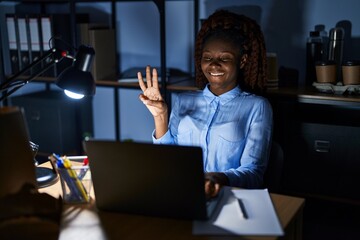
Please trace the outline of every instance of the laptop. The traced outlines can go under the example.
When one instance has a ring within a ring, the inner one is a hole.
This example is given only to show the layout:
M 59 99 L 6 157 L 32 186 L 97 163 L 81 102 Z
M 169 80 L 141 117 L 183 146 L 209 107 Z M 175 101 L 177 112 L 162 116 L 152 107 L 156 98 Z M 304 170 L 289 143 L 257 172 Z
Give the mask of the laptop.
M 162 145 L 147 143 L 110 141 L 104 140 L 89 140 L 84 142 L 87 155 L 89 159 L 96 201 L 96 205 L 99 210 L 171 218 L 195 220 L 204 220 L 209 219 L 215 210 L 221 196 L 208 202 L 205 197 L 202 149 L 198 147 L 171 145 Z
M 0 107 L 0 162 L 1 166 L 0 171 L 0 198 L 10 194 L 16 193 L 21 189 L 24 184 L 28 183 L 34 186 L 36 185 L 36 180 L 33 156 L 29 142 L 29 134 L 23 111 L 21 108 L 15 107 Z

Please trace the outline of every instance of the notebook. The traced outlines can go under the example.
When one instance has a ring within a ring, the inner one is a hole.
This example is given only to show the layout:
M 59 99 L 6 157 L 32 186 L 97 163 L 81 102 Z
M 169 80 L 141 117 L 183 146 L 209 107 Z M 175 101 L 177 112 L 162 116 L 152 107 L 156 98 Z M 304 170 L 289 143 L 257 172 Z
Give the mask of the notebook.
M 171 145 L 160 145 L 148 143 L 111 141 L 103 140 L 89 140 L 84 142 L 89 161 L 95 193 L 96 205 L 99 210 L 135 214 L 152 216 L 194 220 L 207 220 L 213 213 L 207 211 L 215 211 L 220 197 L 207 203 L 204 190 L 204 179 L 202 153 L 202 149 L 198 147 Z

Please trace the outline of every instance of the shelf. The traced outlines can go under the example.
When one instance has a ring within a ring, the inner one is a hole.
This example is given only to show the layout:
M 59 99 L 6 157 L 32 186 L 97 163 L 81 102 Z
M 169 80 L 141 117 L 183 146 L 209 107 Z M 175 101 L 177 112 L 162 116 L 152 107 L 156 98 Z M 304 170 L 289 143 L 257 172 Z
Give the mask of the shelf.
M 344 95 L 318 92 L 315 88 L 311 87 L 303 88 L 297 88 L 293 87 L 293 88 L 280 87 L 279 89 L 269 90 L 267 92 L 267 96 L 271 98 L 275 97 L 282 98 L 294 99 L 301 103 L 307 103 L 322 104 L 338 106 L 351 106 L 360 107 L 360 95 Z
M 195 86 L 195 79 L 193 78 L 188 78 L 181 81 L 171 84 L 168 85 L 167 88 L 170 91 L 194 91 L 199 90 L 199 88 Z
M 170 77 L 166 87 L 168 91 L 194 91 L 199 89 L 195 86 L 194 79 L 190 77 L 174 77 L 172 78 Z M 116 80 L 112 80 L 110 79 L 108 80 L 96 80 L 96 86 L 104 87 L 121 88 L 136 89 L 140 89 L 139 84 L 136 82 L 123 82 L 123 83 Z M 37 78 L 33 80 L 33 82 L 42 83 L 51 83 L 49 84 L 55 83 L 56 79 L 55 78 L 47 77 L 37 77 Z M 161 83 L 160 86 L 161 88 Z
M 116 3 L 125 2 L 153 2 L 157 7 L 159 15 L 160 39 L 160 65 L 161 69 L 160 76 L 166 76 L 166 43 L 165 10 L 165 2 L 179 2 L 184 1 L 189 2 L 193 2 L 194 6 L 194 20 L 195 18 L 194 28 L 195 36 L 198 29 L 198 0 L 99 0 L 95 1 L 85 0 L 26 0 L 0 1 L 0 3 L 12 3 L 41 4 L 42 6 L 48 4 L 69 4 L 69 11 L 71 15 L 72 26 L 75 26 L 76 3 L 111 3 L 111 7 L 112 27 L 116 29 L 116 16 L 117 12 L 116 7 L 117 7 Z M 119 116 L 120 110 L 118 90 L 120 88 L 135 89 L 140 89 L 138 83 L 123 83 L 111 79 L 109 80 L 96 81 L 96 86 L 109 87 L 114 88 L 114 95 L 115 127 L 115 136 L 118 141 L 120 138 L 120 120 Z M 160 82 L 160 89 L 164 96 L 167 103 L 171 101 L 171 97 L 168 91 L 173 91 L 196 90 L 193 82 L 187 77 L 180 79 L 169 79 L 168 82 Z M 39 77 L 33 82 L 42 82 L 48 84 L 54 83 L 56 78 Z M 3 69 L 0 69 L 0 81 L 6 79 Z M 73 42 L 76 43 L 75 38 L 73 35 Z M 70 30 L 74 32 L 75 28 Z M 0 52 L 1 57 L 4 55 Z
M 270 98 L 276 98 L 295 99 L 299 102 L 304 103 L 320 103 L 330 105 L 353 106 L 360 107 L 360 95 L 341 95 L 317 92 L 316 89 L 312 88 L 281 87 L 277 89 L 270 89 L 266 91 L 266 96 Z M 200 89 L 195 86 L 195 81 L 193 77 L 187 77 L 170 77 L 167 83 L 166 89 L 171 92 L 188 91 L 195 91 Z M 138 82 L 120 82 L 116 80 L 111 79 L 107 80 L 96 80 L 96 86 L 106 87 L 121 88 L 136 89 L 140 89 Z M 49 77 L 37 77 L 33 82 L 44 83 L 55 83 L 56 79 Z

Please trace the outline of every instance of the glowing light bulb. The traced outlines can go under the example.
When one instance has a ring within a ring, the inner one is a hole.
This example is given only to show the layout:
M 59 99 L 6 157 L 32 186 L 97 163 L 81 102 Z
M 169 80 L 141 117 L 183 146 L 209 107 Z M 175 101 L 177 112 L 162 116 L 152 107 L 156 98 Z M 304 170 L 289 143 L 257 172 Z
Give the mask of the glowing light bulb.
M 75 93 L 67 90 L 64 90 L 65 94 L 69 97 L 75 99 L 81 99 L 85 96 L 82 94 Z

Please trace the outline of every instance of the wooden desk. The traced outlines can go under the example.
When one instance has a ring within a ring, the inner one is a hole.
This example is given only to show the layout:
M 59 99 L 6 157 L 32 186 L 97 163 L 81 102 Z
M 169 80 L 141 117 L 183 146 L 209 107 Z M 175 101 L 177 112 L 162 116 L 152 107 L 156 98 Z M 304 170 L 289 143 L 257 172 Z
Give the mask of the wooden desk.
M 273 237 L 258 237 L 236 236 L 196 236 L 192 235 L 192 221 L 187 221 L 125 214 L 102 212 L 97 212 L 94 201 L 90 204 L 86 205 L 65 205 L 60 230 L 60 240 L 75 239 L 97 240 L 110 239 L 132 239 L 136 240 L 143 239 L 162 239 L 166 240 L 187 239 L 201 240 L 218 239 L 277 239 Z M 305 200 L 301 198 L 287 196 L 275 194 L 271 194 L 272 200 L 280 221 L 284 229 L 286 236 L 282 239 L 302 239 L 302 214 Z M 56 184 L 46 188 L 40 189 L 40 192 L 45 192 L 55 197 L 61 196 L 61 187 L 59 181 Z

